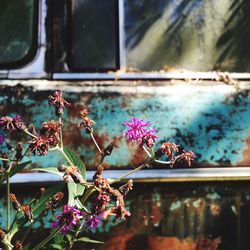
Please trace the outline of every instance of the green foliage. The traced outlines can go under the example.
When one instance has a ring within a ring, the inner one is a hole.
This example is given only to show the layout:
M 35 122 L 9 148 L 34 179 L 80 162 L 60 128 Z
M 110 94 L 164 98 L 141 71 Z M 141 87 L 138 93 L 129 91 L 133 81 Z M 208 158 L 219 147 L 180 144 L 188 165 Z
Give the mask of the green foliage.
M 80 196 L 82 196 L 85 189 L 85 187 L 79 184 L 73 182 L 69 182 L 68 185 L 68 205 L 75 206 L 79 207 L 77 208 L 82 208 L 82 205 L 77 197 Z M 85 166 L 82 161 L 73 151 L 66 147 L 64 147 L 63 150 L 67 157 L 68 157 L 72 164 L 78 167 L 84 179 L 85 181 L 86 179 L 86 170 Z

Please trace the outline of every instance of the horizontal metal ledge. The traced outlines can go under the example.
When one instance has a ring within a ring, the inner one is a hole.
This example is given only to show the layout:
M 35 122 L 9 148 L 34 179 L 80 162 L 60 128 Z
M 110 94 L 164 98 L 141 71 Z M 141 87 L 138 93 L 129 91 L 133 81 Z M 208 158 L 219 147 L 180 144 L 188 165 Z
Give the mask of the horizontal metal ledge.
M 188 169 L 163 169 L 159 170 L 153 169 L 141 170 L 124 178 L 124 180 L 132 179 L 137 182 L 164 182 L 205 181 L 219 181 L 242 180 L 250 180 L 250 168 L 238 167 L 240 168 L 210 168 Z M 48 173 L 39 173 L 21 173 L 17 174 L 11 178 L 11 183 L 46 183 L 57 182 L 62 180 L 62 175 L 61 177 L 57 175 Z M 103 175 L 105 178 L 114 179 L 118 178 L 124 174 L 130 171 L 128 170 L 104 170 Z M 92 178 L 96 171 L 87 171 L 87 180 L 92 182 Z
M 216 72 L 151 72 L 125 73 L 121 73 L 117 72 L 97 73 L 54 73 L 52 76 L 53 79 L 58 80 L 82 80 L 86 79 L 91 80 L 129 80 L 136 79 L 162 80 L 167 79 L 165 80 L 176 79 L 195 79 L 214 80 L 218 80 L 221 75 L 229 74 L 231 78 L 235 79 L 248 80 L 250 79 L 250 73 L 238 73 Z

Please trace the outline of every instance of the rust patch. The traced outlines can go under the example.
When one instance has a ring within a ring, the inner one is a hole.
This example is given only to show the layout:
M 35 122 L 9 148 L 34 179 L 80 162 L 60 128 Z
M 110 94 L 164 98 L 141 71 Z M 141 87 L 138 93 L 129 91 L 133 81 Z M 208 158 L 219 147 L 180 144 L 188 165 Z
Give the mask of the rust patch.
M 246 139 L 247 147 L 244 151 L 243 154 L 243 160 L 238 163 L 237 166 L 244 167 L 249 167 L 250 163 L 250 137 L 249 137 Z

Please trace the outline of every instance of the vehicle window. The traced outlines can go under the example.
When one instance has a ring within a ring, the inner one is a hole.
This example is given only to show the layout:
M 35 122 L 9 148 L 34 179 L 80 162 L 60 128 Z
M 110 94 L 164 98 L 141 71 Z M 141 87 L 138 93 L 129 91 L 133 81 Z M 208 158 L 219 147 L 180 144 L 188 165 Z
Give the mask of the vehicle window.
M 167 71 L 175 69 L 181 69 L 195 71 L 211 71 L 216 70 L 234 72 L 249 72 L 250 68 L 250 53 L 245 52 L 249 50 L 250 38 L 250 19 L 249 15 L 250 7 L 250 1 L 217 0 L 215 1 L 193 0 L 189 1 L 183 0 L 174 1 L 166 0 L 124 0 L 125 12 L 126 55 L 127 66 L 144 71 L 159 70 L 163 69 Z
M 69 0 L 67 24 L 69 28 L 68 39 L 69 44 L 65 50 L 67 55 L 64 60 L 64 67 L 67 63 L 66 71 L 77 72 L 87 72 L 125 68 L 142 72 L 161 71 L 168 72 L 174 70 L 181 72 L 189 71 L 208 72 L 213 71 L 250 72 L 250 53 L 246 53 L 250 43 L 250 19 L 249 15 L 250 7 L 250 1 L 218 0 L 209 1 L 199 0 L 120 0 L 103 1 L 99 0 Z M 58 1 L 56 10 L 62 5 L 62 1 Z M 65 72 L 65 68 L 61 67 L 57 72 Z M 66 15 L 62 15 L 60 19 L 64 19 Z
M 0 5 L 0 64 L 1 68 L 15 66 L 20 63 L 24 60 L 31 57 L 33 54 L 36 42 L 34 34 L 37 28 L 36 21 L 37 14 L 34 0 L 1 0 Z
M 102 1 L 104 0 L 71 0 L 71 10 L 72 8 L 70 27 L 70 34 L 69 38 L 71 39 L 70 48 L 70 57 L 69 63 L 72 70 L 91 70 L 114 69 L 118 67 L 117 56 L 118 43 L 117 24 L 117 9 L 116 0 Z

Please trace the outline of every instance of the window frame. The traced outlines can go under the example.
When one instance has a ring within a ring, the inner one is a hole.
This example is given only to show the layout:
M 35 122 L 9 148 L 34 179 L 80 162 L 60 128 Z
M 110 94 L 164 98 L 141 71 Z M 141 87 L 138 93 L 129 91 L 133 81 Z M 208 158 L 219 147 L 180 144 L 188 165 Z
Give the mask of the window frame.
M 116 79 L 123 80 L 165 80 L 180 79 L 184 80 L 189 79 L 214 80 L 218 80 L 220 78 L 220 74 L 224 74 L 224 71 L 219 71 L 197 72 L 192 71 L 184 72 L 149 72 L 145 71 L 139 72 L 123 72 L 126 67 L 125 44 L 125 31 L 124 26 L 125 19 L 124 0 L 118 0 L 118 30 L 119 38 L 118 36 L 119 44 L 119 53 L 118 57 L 119 61 L 119 67 L 116 72 L 68 72 L 58 73 L 52 72 L 52 79 L 59 80 L 118 80 Z M 238 73 L 240 72 L 229 72 L 230 78 L 241 80 L 250 80 L 250 72 Z

